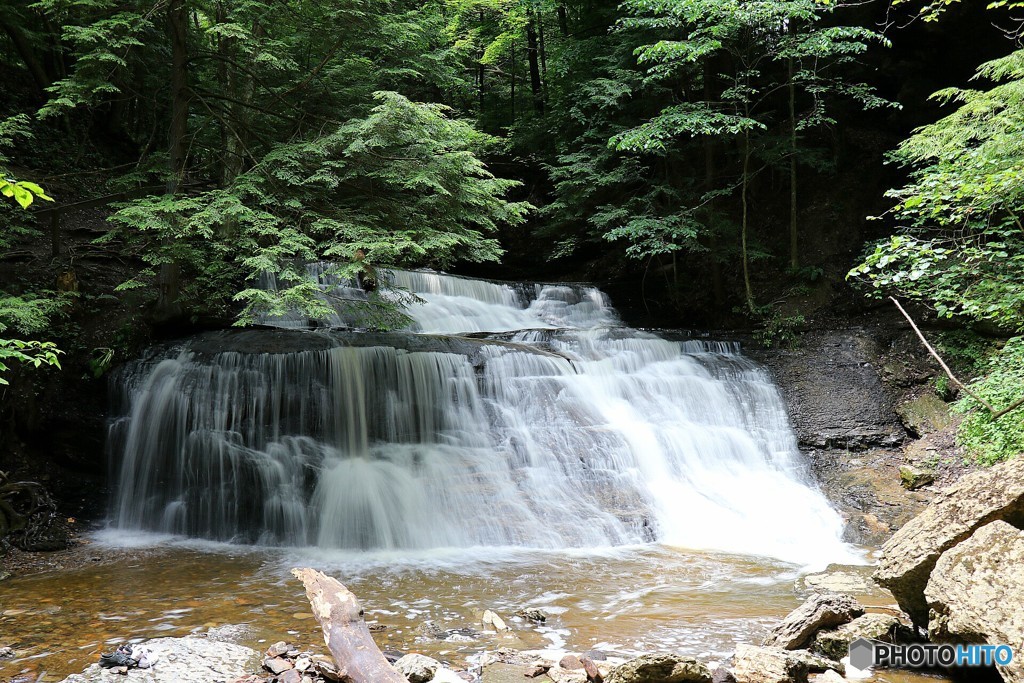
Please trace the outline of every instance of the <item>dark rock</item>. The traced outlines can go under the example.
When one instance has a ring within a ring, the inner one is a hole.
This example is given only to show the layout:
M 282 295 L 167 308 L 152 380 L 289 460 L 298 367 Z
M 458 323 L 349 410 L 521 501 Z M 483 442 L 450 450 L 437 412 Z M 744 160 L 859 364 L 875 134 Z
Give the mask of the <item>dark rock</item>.
M 898 444 L 904 437 L 903 429 L 896 419 L 893 398 L 884 387 L 877 369 L 881 364 L 882 351 L 878 331 L 865 328 L 852 328 L 843 330 L 810 331 L 802 337 L 799 349 L 749 350 L 750 355 L 768 367 L 779 386 L 800 443 L 803 447 L 820 448 L 861 449 Z
M 403 657 L 406 654 L 397 650 L 385 650 L 381 652 L 389 662 L 389 663 L 393 664 Z
M 736 679 L 731 670 L 720 665 L 712 674 L 712 683 L 736 683 Z
M 852 597 L 840 594 L 813 594 L 802 605 L 785 617 L 781 623 L 773 629 L 763 641 L 763 646 L 794 650 L 799 649 L 809 644 L 815 633 L 824 628 L 838 627 L 865 613 L 863 607 Z
M 595 661 L 606 661 L 608 658 L 604 652 L 596 650 L 590 650 L 584 653 L 585 656 Z
M 548 618 L 548 614 L 544 610 L 537 608 L 527 608 L 516 612 L 516 615 L 531 621 L 543 623 Z
M 564 669 L 571 670 L 575 670 L 584 668 L 580 659 L 576 655 L 566 655 L 559 661 L 558 666 Z

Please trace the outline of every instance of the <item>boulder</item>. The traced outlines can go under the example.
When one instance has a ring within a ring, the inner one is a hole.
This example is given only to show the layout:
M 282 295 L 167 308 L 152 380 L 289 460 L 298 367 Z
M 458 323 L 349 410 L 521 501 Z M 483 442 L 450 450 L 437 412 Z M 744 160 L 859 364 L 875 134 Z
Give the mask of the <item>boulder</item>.
M 406 676 L 411 683 L 426 683 L 434 678 L 435 674 L 441 667 L 441 663 L 436 660 L 426 656 L 418 654 L 407 654 L 402 657 L 393 664 L 394 668 L 402 674 Z
M 646 654 L 615 667 L 605 679 L 609 683 L 710 683 L 711 674 L 706 665 L 693 658 L 670 653 Z
M 156 658 L 156 664 L 150 669 L 131 669 L 129 679 L 135 683 L 180 683 L 184 681 L 204 681 L 235 680 L 258 668 L 261 655 L 254 650 L 233 643 L 219 642 L 196 636 L 180 638 L 160 638 L 147 641 L 145 645 Z M 97 663 L 90 666 L 80 674 L 74 674 L 64 679 L 63 683 L 102 683 L 112 680 Z
M 808 665 L 791 651 L 777 647 L 761 647 L 739 644 L 734 657 L 732 672 L 737 683 L 808 683 Z
M 897 532 L 882 548 L 879 566 L 873 578 L 891 591 L 900 606 L 919 627 L 928 623 L 928 608 L 924 593 L 931 571 L 942 554 L 968 538 L 978 529 L 994 520 L 1001 520 L 1017 527 L 1024 527 L 1024 458 L 1018 458 L 966 476 L 954 486 L 939 493 L 934 502 Z
M 933 393 L 925 393 L 919 397 L 905 402 L 896 407 L 896 412 L 907 431 L 913 436 L 920 437 L 927 433 L 940 430 L 953 424 L 948 405 Z
M 913 465 L 901 465 L 900 472 L 901 485 L 908 490 L 916 490 L 934 482 L 934 472 L 930 470 L 921 468 Z
M 898 634 L 902 634 L 905 628 L 897 617 L 886 614 L 868 613 L 861 616 L 849 623 L 841 626 L 837 629 L 818 633 L 814 642 L 814 651 L 836 661 L 848 656 L 849 644 L 860 638 L 893 643 L 907 638 L 897 638 Z M 907 632 L 906 636 L 913 635 Z M 843 670 L 837 669 L 841 674 Z
M 844 594 L 818 593 L 811 596 L 799 607 L 784 618 L 782 622 L 769 633 L 762 644 L 767 647 L 774 647 L 790 650 L 795 650 L 806 646 L 811 640 L 816 632 L 824 628 L 833 628 L 851 621 L 864 613 L 863 607 L 853 598 Z
M 981 528 L 968 539 L 942 555 L 931 574 L 925 593 L 930 610 L 929 635 L 932 640 L 942 642 L 964 642 L 1011 645 L 1016 655 L 1024 637 L 1024 532 L 1002 521 L 995 521 Z M 1024 660 L 1017 655 L 1009 666 L 999 668 L 1004 681 L 1024 682 Z

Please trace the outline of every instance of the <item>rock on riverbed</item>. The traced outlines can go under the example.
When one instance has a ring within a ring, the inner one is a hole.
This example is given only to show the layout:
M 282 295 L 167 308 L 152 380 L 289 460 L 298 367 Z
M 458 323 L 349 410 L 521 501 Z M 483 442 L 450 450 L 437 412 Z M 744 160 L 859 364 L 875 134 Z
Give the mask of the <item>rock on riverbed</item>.
M 160 638 L 147 641 L 145 645 L 157 658 L 157 664 L 150 669 L 131 669 L 127 675 L 113 673 L 94 663 L 81 673 L 69 676 L 61 683 L 109 683 L 113 681 L 129 681 L 139 683 L 180 683 L 184 681 L 231 681 L 259 668 L 260 654 L 250 648 L 231 643 L 221 642 L 202 637 L 189 636 L 181 638 Z

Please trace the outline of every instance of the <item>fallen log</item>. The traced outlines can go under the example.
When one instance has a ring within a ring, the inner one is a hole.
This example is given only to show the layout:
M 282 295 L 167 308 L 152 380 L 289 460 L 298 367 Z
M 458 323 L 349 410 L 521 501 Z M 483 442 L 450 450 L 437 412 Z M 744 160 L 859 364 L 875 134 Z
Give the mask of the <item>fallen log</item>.
M 353 683 L 408 683 L 407 679 L 392 667 L 373 640 L 369 630 L 363 619 L 363 611 L 356 598 L 345 586 L 336 580 L 310 568 L 294 568 L 291 573 L 303 583 L 313 614 L 322 627 L 326 644 L 337 665 L 341 680 Z

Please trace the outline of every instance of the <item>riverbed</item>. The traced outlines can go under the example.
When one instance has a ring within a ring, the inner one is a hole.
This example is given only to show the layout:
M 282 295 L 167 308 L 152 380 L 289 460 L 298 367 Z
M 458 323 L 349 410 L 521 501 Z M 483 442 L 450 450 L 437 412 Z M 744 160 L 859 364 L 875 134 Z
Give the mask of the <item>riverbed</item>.
M 58 681 L 96 661 L 99 654 L 126 640 L 209 632 L 261 650 L 269 642 L 287 638 L 305 648 L 323 651 L 322 638 L 299 583 L 287 573 L 293 566 L 314 566 L 341 580 L 360 598 L 380 648 L 423 653 L 463 667 L 484 651 L 498 648 L 592 650 L 627 656 L 654 650 L 680 651 L 711 662 L 723 659 L 741 642 L 756 642 L 777 620 L 799 604 L 803 596 L 796 586 L 799 567 L 766 558 L 696 551 L 657 545 L 555 552 L 515 548 L 478 548 L 409 553 L 331 553 L 316 549 L 266 549 L 107 532 L 92 538 L 89 551 L 97 565 L 10 579 L 0 586 L 0 642 L 15 648 L 16 657 L 0 662 L 0 680 Z M 513 630 L 505 634 L 487 630 L 479 618 L 487 608 L 501 615 Z M 550 616 L 542 625 L 514 616 L 527 607 L 544 609 Z M 103 562 L 104 554 L 123 554 L 115 561 Z M 887 674 L 877 680 L 907 681 Z M 875 602 L 888 599 L 879 590 Z

